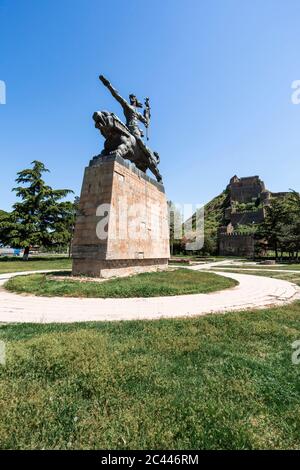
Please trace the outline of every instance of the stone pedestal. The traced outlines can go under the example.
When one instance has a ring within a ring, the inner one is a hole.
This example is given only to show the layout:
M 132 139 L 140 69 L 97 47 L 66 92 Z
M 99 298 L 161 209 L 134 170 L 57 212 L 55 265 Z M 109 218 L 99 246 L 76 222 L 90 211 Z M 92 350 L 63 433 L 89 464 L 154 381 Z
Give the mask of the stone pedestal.
M 90 165 L 85 171 L 74 235 L 72 250 L 73 264 L 72 274 L 107 278 L 117 276 L 121 276 L 167 268 L 169 256 L 169 237 L 167 203 L 163 185 L 158 183 L 136 168 L 133 164 L 118 157 L 97 157 L 91 161 Z

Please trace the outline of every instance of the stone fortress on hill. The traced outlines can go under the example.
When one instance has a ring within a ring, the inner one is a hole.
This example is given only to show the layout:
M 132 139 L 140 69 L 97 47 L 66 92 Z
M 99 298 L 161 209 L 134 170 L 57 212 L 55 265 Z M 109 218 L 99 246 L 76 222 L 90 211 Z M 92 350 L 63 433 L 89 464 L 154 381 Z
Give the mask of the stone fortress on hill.
M 218 238 L 219 250 L 219 255 L 248 256 L 253 256 L 255 252 L 255 241 L 253 233 L 253 228 L 264 221 L 265 215 L 265 208 L 270 204 L 271 198 L 278 197 L 283 197 L 288 193 L 273 193 L 266 189 L 264 182 L 258 176 L 240 177 L 235 175 L 230 179 L 230 183 L 227 187 L 228 199 L 228 205 L 225 209 L 224 218 L 224 225 L 219 228 Z

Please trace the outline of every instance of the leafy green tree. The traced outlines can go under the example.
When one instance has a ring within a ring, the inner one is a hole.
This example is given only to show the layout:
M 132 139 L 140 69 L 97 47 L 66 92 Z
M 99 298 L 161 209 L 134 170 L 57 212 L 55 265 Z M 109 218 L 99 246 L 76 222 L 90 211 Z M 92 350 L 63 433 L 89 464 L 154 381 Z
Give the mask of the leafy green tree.
M 292 249 L 295 254 L 296 259 L 299 260 L 300 242 L 300 194 L 292 189 L 291 191 L 289 201 L 289 205 L 290 227 L 290 238 L 292 242 Z
M 260 226 L 256 234 L 256 238 L 267 240 L 266 241 L 268 245 L 268 249 L 273 249 L 275 253 L 276 260 L 278 257 L 279 249 L 282 242 L 282 229 L 286 221 L 286 204 L 284 200 L 280 198 L 276 198 L 272 200 L 271 205 L 266 207 L 266 216 L 264 222 Z
M 7 243 L 7 230 L 5 230 L 6 227 L 9 221 L 9 214 L 6 212 L 0 209 L 0 245 L 6 245 Z M 2 226 L 4 227 L 1 228 L 1 225 Z
M 74 192 L 68 189 L 61 189 L 55 190 L 46 184 L 42 178 L 43 174 L 49 171 L 42 162 L 36 160 L 32 162 L 32 167 L 19 172 L 16 179 L 18 186 L 13 189 L 20 200 L 14 204 L 13 209 L 8 218 L 0 223 L 0 237 L 12 246 L 24 248 L 24 260 L 28 259 L 29 251 L 31 246 L 40 246 L 47 247 L 69 243 L 71 234 L 70 226 L 74 223 L 74 203 L 67 201 L 62 201 L 67 195 Z
M 271 202 L 270 206 L 266 207 L 266 215 L 265 220 L 259 227 L 255 237 L 267 243 L 268 249 L 274 250 L 276 259 L 279 257 L 279 251 L 282 257 L 284 252 L 289 253 L 290 258 L 296 257 L 298 260 L 298 254 L 300 250 L 300 197 L 299 193 L 292 191 L 288 196 L 275 198 Z
M 73 236 L 75 227 L 76 217 L 78 211 L 79 205 L 79 198 L 77 195 L 74 200 L 74 202 L 69 203 L 70 205 L 70 210 L 68 214 L 65 219 L 65 229 L 66 231 L 65 236 L 65 240 L 69 247 L 69 257 L 71 257 L 71 249 Z
M 182 227 L 183 222 L 182 215 L 180 211 L 172 201 L 168 201 L 169 226 L 169 230 L 170 252 L 171 256 L 178 253 L 182 249 L 181 245 L 181 240 L 183 232 Z M 179 239 L 178 237 L 179 234 Z
M 218 250 L 218 243 L 217 234 L 213 231 L 206 228 L 205 227 L 204 238 L 204 243 L 202 248 L 199 253 L 199 254 L 204 255 L 209 255 L 216 254 Z
M 0 220 L 4 218 L 8 215 L 8 213 L 2 210 L 0 210 Z

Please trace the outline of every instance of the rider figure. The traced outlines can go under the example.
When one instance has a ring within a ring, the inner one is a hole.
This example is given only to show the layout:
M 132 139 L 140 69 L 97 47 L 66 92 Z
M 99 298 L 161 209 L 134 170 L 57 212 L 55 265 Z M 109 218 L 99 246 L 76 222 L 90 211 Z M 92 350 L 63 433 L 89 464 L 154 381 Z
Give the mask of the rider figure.
M 142 140 L 143 134 L 142 130 L 138 127 L 138 121 L 142 122 L 147 128 L 149 125 L 149 119 L 145 118 L 142 114 L 137 111 L 137 108 L 141 108 L 142 104 L 139 102 L 134 94 L 129 95 L 130 104 L 124 99 L 104 76 L 100 74 L 99 78 L 102 82 L 109 90 L 114 98 L 121 104 L 126 120 L 126 125 L 130 132 L 136 139 L 138 144 L 145 152 L 149 153 L 149 149 Z M 159 157 L 157 153 L 153 152 L 156 159 L 156 165 L 159 161 Z
M 143 137 L 143 133 L 138 125 L 138 121 L 142 122 L 146 127 L 150 124 L 148 121 L 142 114 L 137 111 L 136 107 L 142 107 L 142 104 L 139 102 L 134 94 L 129 95 L 130 104 L 122 97 L 121 97 L 117 91 L 106 78 L 102 75 L 100 75 L 100 79 L 104 85 L 108 88 L 114 98 L 119 102 L 123 109 L 124 114 L 126 119 L 126 125 L 130 131 L 136 138 L 140 139 Z

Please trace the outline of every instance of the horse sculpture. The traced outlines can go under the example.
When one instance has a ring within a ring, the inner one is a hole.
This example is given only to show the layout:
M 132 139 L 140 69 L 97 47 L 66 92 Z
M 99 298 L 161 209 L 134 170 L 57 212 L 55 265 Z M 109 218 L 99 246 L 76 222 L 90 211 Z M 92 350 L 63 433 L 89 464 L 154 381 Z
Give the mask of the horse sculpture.
M 105 139 L 104 148 L 99 156 L 105 156 L 112 155 L 121 157 L 129 160 L 135 164 L 137 168 L 144 172 L 148 169 L 153 173 L 159 183 L 163 181 L 158 169 L 158 165 L 160 160 L 157 152 L 153 152 L 150 148 L 146 146 L 142 139 L 143 135 L 142 131 L 138 128 L 138 121 L 141 121 L 148 129 L 150 118 L 150 113 L 149 98 L 145 99 L 146 109 L 143 115 L 137 111 L 137 107 L 142 107 L 135 95 L 131 94 L 129 103 L 115 90 L 107 79 L 101 75 L 99 78 L 102 82 L 109 90 L 116 100 L 121 104 L 126 120 L 126 125 L 113 113 L 105 111 L 98 111 L 93 114 L 93 118 L 96 126 Z

